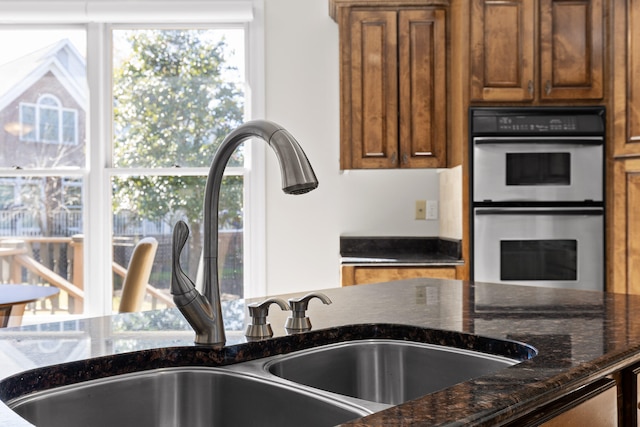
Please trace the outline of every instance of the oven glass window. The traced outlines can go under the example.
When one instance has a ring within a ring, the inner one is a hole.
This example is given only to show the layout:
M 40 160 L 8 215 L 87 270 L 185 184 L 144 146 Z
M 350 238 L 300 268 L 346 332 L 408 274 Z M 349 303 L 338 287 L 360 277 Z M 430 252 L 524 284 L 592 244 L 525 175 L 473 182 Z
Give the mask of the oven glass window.
M 570 153 L 566 152 L 554 152 L 550 153 L 506 153 L 506 183 L 509 186 L 524 185 L 570 185 L 570 177 L 571 173 L 570 162 Z
M 577 281 L 577 240 L 505 240 L 500 242 L 500 280 L 505 281 Z

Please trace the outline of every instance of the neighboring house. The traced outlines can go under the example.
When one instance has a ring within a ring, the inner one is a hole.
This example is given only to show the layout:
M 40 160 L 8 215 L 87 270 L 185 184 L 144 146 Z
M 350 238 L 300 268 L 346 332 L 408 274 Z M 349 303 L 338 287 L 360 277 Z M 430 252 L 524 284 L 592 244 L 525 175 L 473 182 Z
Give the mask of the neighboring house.
M 87 87 L 85 58 L 68 40 L 64 39 L 5 64 L 0 64 L 0 168 L 48 170 L 46 169 L 83 169 L 85 165 Z M 28 211 L 32 212 L 31 228 L 37 226 L 40 230 L 36 234 L 53 232 L 50 223 L 55 215 L 81 209 L 81 181 L 76 178 L 11 176 L 0 176 L 0 234 L 15 234 L 17 211 Z M 13 230 L 6 230 L 10 216 Z

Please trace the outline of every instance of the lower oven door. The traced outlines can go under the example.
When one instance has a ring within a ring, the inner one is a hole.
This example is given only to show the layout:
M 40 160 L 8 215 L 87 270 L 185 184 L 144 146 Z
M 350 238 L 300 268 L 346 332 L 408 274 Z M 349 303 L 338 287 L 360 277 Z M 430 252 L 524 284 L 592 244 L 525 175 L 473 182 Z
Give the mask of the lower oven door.
M 602 208 L 475 208 L 474 213 L 473 279 L 477 281 L 587 290 L 604 290 L 604 217 Z

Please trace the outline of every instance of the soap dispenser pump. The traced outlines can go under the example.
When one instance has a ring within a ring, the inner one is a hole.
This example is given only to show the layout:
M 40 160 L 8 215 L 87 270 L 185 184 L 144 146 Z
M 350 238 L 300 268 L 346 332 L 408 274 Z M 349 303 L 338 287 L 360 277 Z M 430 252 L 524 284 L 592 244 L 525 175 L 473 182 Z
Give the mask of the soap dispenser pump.
M 288 317 L 285 324 L 285 328 L 288 333 L 294 333 L 307 331 L 311 330 L 311 322 L 308 316 L 306 316 L 306 309 L 307 311 L 309 301 L 313 298 L 318 298 L 326 305 L 333 303 L 327 296 L 321 293 L 310 293 L 300 298 L 290 298 L 288 301 L 292 311 L 292 315 Z

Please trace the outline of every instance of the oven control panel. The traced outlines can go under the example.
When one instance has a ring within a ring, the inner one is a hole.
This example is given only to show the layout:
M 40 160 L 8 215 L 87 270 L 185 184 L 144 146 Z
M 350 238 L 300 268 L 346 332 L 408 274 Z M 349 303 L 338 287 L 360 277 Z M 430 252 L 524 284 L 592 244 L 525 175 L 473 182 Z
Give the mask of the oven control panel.
M 497 132 L 518 132 L 522 131 L 527 132 L 540 132 L 577 131 L 577 121 L 575 116 L 560 117 L 548 116 L 535 117 L 527 116 L 497 116 Z
M 564 135 L 568 134 L 579 135 L 589 134 L 594 135 L 604 134 L 604 108 L 580 108 L 554 109 L 546 108 L 530 109 L 515 108 L 473 108 L 471 114 L 471 133 L 475 135 L 484 135 L 488 134 L 497 135 Z

